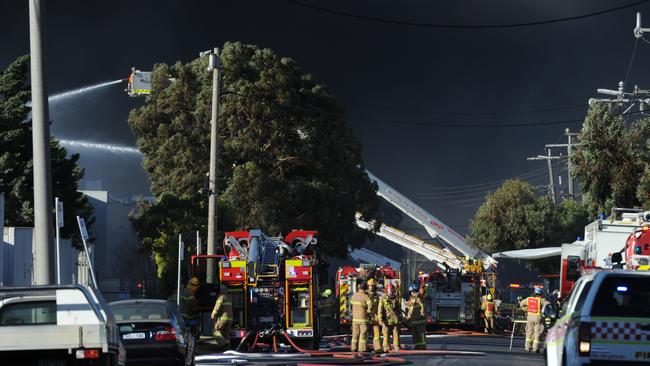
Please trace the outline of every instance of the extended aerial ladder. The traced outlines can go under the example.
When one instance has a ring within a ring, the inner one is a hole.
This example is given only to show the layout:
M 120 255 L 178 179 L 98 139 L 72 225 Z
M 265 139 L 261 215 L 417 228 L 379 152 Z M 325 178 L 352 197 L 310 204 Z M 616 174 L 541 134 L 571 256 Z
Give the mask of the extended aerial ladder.
M 451 268 L 461 269 L 464 261 L 450 249 L 455 250 L 467 257 L 480 260 L 485 268 L 495 267 L 499 263 L 486 253 L 466 242 L 464 237 L 450 227 L 371 173 L 366 170 L 369 178 L 378 185 L 377 194 L 421 225 L 433 239 L 438 239 L 445 247 L 438 246 L 402 232 L 387 225 L 381 225 L 377 234 L 402 246 L 423 255 L 428 259 L 444 264 Z M 357 214 L 357 225 L 364 229 L 373 231 L 374 223 L 362 220 L 361 215 Z

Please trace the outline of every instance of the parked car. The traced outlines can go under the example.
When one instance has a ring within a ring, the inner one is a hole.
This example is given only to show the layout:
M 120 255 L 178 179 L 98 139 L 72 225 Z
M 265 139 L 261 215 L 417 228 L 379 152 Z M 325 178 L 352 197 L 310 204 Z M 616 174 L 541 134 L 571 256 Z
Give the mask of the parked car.
M 600 365 L 650 363 L 650 272 L 618 270 L 607 270 L 584 275 L 576 283 L 572 292 L 563 306 L 560 317 L 547 333 L 545 354 L 548 365 Z M 545 312 L 552 316 L 557 316 L 556 311 L 552 306 L 547 306 Z
M 194 365 L 194 349 L 195 341 L 189 329 L 185 324 L 175 304 L 167 300 L 147 299 L 133 299 L 113 302 L 109 304 L 116 320 L 123 344 L 127 351 L 127 364 L 166 365 Z
M 113 315 L 100 292 L 92 288 L 79 285 L 66 285 L 62 286 L 36 286 L 16 288 L 0 286 L 0 365 L 32 365 L 55 364 L 93 365 L 112 366 L 124 364 L 126 356 Z

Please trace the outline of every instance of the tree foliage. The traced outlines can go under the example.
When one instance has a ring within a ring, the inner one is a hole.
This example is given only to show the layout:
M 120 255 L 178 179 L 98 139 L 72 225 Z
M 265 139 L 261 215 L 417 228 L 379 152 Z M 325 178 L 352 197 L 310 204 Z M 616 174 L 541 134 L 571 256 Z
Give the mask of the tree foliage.
M 494 192 L 487 195 L 484 204 L 480 206 L 470 225 L 470 231 L 468 238 L 469 243 L 489 252 L 493 252 L 554 246 L 564 243 L 572 242 L 584 234 L 584 227 L 588 222 L 588 213 L 581 203 L 575 201 L 567 200 L 554 207 L 548 196 L 538 196 L 530 184 L 520 180 L 510 180 L 503 183 L 501 187 Z M 557 260 L 551 262 L 543 261 L 532 262 L 533 267 L 539 270 L 557 269 Z
M 22 56 L 12 63 L 0 74 L 0 192 L 5 192 L 5 226 L 33 226 L 33 174 L 31 121 L 28 119 L 30 110 L 28 103 L 31 97 L 29 87 L 26 83 L 29 61 L 28 56 Z M 84 176 L 84 171 L 76 165 L 79 154 L 73 154 L 68 158 L 66 149 L 60 146 L 53 137 L 50 144 L 53 195 L 59 197 L 65 206 L 64 227 L 61 232 L 62 237 L 68 238 L 76 234 L 76 215 L 84 217 L 89 225 L 95 220 L 91 218 L 93 210 L 86 197 L 78 191 L 78 181 Z
M 572 156 L 573 169 L 572 174 L 579 182 L 587 203 L 591 215 L 595 216 L 600 212 L 607 212 L 612 206 L 623 207 L 631 207 L 644 206 L 648 208 L 650 204 L 650 185 L 650 169 L 648 165 L 650 154 L 648 142 L 650 138 L 650 119 L 646 118 L 641 119 L 627 126 L 623 117 L 616 114 L 606 106 L 596 105 L 589 110 L 579 137 L 580 144 Z
M 220 141 L 218 194 L 222 207 L 228 212 L 226 221 L 220 219 L 219 229 L 260 228 L 269 234 L 286 233 L 293 228 L 318 229 L 320 252 L 329 255 L 344 255 L 347 245 L 361 243 L 367 235 L 355 227 L 354 216 L 357 210 L 371 217 L 375 214 L 378 204 L 374 186 L 364 172 L 360 145 L 344 122 L 344 112 L 326 88 L 301 71 L 294 60 L 276 55 L 273 51 L 239 43 L 226 43 L 221 53 L 222 95 L 220 106 Z M 173 229 L 178 231 L 204 229 L 206 220 L 205 199 L 195 199 L 196 192 L 204 186 L 208 169 L 212 78 L 206 70 L 206 59 L 198 59 L 186 64 L 156 65 L 153 72 L 153 92 L 144 106 L 131 112 L 129 122 L 137 138 L 138 146 L 144 155 L 143 164 L 150 176 L 152 191 L 159 199 L 152 206 L 144 208 L 133 220 L 143 242 L 159 243 L 163 238 L 162 224 L 153 231 L 141 231 L 138 219 L 145 223 L 168 194 L 188 204 L 184 209 L 196 216 L 194 220 Z M 153 247 L 154 253 L 164 253 L 162 249 Z

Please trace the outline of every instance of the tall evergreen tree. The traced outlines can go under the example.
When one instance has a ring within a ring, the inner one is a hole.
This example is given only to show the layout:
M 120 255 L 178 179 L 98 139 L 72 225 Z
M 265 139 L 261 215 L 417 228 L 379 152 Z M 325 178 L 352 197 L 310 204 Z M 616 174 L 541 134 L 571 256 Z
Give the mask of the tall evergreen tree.
M 29 63 L 29 56 L 22 56 L 12 63 L 0 73 L 0 191 L 5 193 L 5 226 L 33 226 L 33 174 L 31 122 L 29 116 L 30 109 L 28 105 L 31 95 L 26 81 Z M 61 232 L 63 238 L 68 238 L 77 232 L 76 215 L 84 217 L 90 226 L 92 219 L 93 209 L 84 195 L 77 191 L 79 181 L 85 172 L 77 166 L 79 154 L 73 154 L 68 158 L 66 149 L 60 146 L 53 137 L 50 144 L 53 195 L 59 197 L 65 205 L 64 227 Z
M 360 145 L 344 122 L 344 112 L 326 88 L 301 71 L 294 60 L 277 56 L 273 51 L 239 43 L 226 43 L 221 54 L 223 82 L 220 110 L 219 198 L 221 206 L 228 214 L 219 224 L 220 230 L 258 227 L 270 234 L 287 233 L 290 229 L 307 228 L 319 230 L 319 252 L 329 255 L 344 255 L 348 245 L 359 245 L 368 235 L 356 227 L 354 217 L 357 210 L 371 217 L 376 213 L 378 202 L 374 186 L 364 172 Z M 152 76 L 153 92 L 144 106 L 131 112 L 129 121 L 144 157 L 143 163 L 150 176 L 153 192 L 158 198 L 173 194 L 175 202 L 186 201 L 186 210 L 198 216 L 192 222 L 194 226 L 176 227 L 176 231 L 191 232 L 205 227 L 206 199 L 197 199 L 196 192 L 205 185 L 208 168 L 212 82 L 211 74 L 206 71 L 206 60 L 197 59 L 187 64 L 156 65 Z M 153 207 L 164 202 L 160 199 L 152 206 L 146 207 L 134 217 L 134 223 L 144 243 L 159 242 L 170 233 L 161 226 L 154 232 L 139 229 L 152 213 Z M 167 246 L 175 245 L 173 239 L 167 239 Z

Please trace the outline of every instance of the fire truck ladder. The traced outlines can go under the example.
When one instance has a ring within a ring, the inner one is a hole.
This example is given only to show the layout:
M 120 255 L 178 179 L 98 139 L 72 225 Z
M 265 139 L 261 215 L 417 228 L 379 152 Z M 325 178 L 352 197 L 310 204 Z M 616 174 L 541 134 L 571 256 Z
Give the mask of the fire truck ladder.
M 428 259 L 439 263 L 443 263 L 449 267 L 457 269 L 461 269 L 463 265 L 463 261 L 447 248 L 441 248 L 435 244 L 429 243 L 417 237 L 405 233 L 400 230 L 384 224 L 383 223 L 376 234 L 389 240 L 399 245 L 422 255 Z M 361 228 L 372 231 L 374 226 L 374 222 L 368 222 L 363 220 L 360 213 L 356 213 L 356 224 Z
M 279 268 L 280 254 L 278 250 L 279 243 L 280 245 L 283 238 L 267 237 L 264 236 L 262 239 L 263 243 L 262 252 L 260 263 L 261 270 L 258 276 L 262 278 L 269 277 L 275 277 L 279 276 Z
M 463 255 L 473 259 L 481 259 L 485 268 L 495 266 L 499 263 L 486 253 L 475 247 L 467 243 L 464 237 L 456 232 L 437 218 L 397 191 L 381 180 L 370 172 L 366 170 L 370 180 L 376 183 L 378 187 L 377 195 L 378 195 L 410 217 L 422 226 L 432 238 L 439 238 L 444 245 L 448 248 L 450 247 L 458 251 Z

